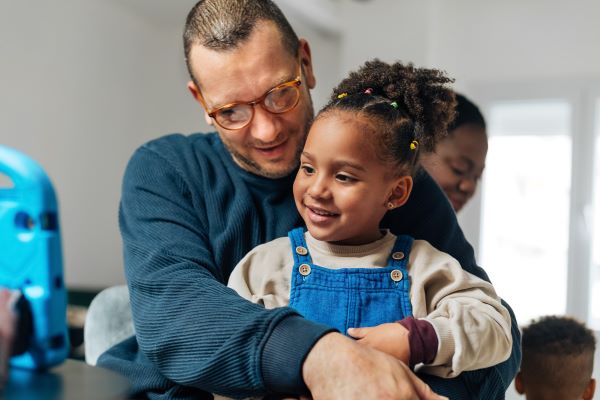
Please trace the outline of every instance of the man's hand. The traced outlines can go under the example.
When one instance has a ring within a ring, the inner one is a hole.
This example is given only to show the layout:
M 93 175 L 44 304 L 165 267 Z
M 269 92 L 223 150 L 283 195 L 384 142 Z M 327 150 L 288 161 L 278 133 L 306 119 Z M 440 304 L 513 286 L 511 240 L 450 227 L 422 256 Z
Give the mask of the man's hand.
M 403 363 L 392 356 L 366 346 L 362 346 L 338 333 L 329 333 L 321 338 L 315 345 L 308 355 L 304 363 L 302 372 L 304 380 L 309 389 L 314 400 L 328 400 L 332 399 L 355 400 L 386 400 L 390 399 L 399 400 L 439 400 L 447 399 L 436 394 Z
M 352 328 L 348 329 L 348 334 L 357 339 L 358 344 L 363 344 L 388 354 L 402 361 L 407 365 L 409 364 L 410 356 L 409 331 L 402 325 L 398 323 L 385 323 L 374 327 L 356 328 Z
M 0 387 L 3 385 L 8 375 L 8 362 L 11 356 L 17 327 L 17 317 L 14 311 L 15 296 L 13 292 L 2 288 L 0 291 Z

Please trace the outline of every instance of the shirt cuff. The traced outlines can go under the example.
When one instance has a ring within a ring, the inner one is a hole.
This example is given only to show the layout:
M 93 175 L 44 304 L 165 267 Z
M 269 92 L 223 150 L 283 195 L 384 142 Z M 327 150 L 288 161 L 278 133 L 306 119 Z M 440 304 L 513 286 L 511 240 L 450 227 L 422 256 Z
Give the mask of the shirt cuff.
M 297 395 L 308 394 L 308 389 L 302 377 L 302 368 L 304 360 L 317 341 L 326 334 L 337 330 L 330 327 L 307 320 L 301 316 L 293 315 L 282 320 L 277 324 L 267 340 L 263 350 L 261 364 L 264 383 L 268 391 L 273 393 Z
M 437 353 L 438 345 L 438 340 L 437 335 L 433 326 L 431 323 L 425 320 L 414 319 L 413 317 L 408 317 L 397 322 L 404 326 L 409 332 L 409 337 L 410 359 L 409 363 L 411 368 L 418 364 L 423 363 L 428 364 L 433 362 Z

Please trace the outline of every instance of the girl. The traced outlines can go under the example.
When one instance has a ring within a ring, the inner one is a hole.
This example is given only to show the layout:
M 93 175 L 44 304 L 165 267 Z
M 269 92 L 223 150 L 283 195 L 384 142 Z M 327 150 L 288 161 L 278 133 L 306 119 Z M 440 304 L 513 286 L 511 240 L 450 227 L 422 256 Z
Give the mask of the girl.
M 464 271 L 454 258 L 433 248 L 429 243 L 380 229 L 380 223 L 385 214 L 403 205 L 410 195 L 421 149 L 430 150 L 444 133 L 454 113 L 454 94 L 445 85 L 451 81 L 440 72 L 396 63 L 390 65 L 375 59 L 352 73 L 335 89 L 330 101 L 317 116 L 309 132 L 294 185 L 294 199 L 308 230 L 297 228 L 288 235 L 257 247 L 242 259 L 230 276 L 229 285 L 246 298 L 270 308 L 290 305 L 305 317 L 332 326 L 363 343 L 393 355 L 412 366 L 423 364 L 426 372 L 442 377 L 453 377 L 464 371 L 492 366 L 506 359 L 511 351 L 510 317 L 490 284 Z

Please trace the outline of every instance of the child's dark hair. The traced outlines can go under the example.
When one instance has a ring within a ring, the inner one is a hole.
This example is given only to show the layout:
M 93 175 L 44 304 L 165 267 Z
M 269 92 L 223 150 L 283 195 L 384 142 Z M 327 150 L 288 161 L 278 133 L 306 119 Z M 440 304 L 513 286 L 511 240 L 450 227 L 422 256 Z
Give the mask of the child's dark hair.
M 522 353 L 521 374 L 526 385 L 530 387 L 534 386 L 559 390 L 570 390 L 581 394 L 591 379 L 596 341 L 593 332 L 582 323 L 570 317 L 552 316 L 546 316 L 532 323 L 523 329 L 522 338 Z
M 415 174 L 417 157 L 420 150 L 429 151 L 442 136 L 446 135 L 448 125 L 454 118 L 455 101 L 454 92 L 446 85 L 454 81 L 441 71 L 433 69 L 417 68 L 410 64 L 405 65 L 399 62 L 389 64 L 376 59 L 367 62 L 355 72 L 351 72 L 334 90 L 329 102 L 320 112 L 317 119 L 336 111 L 349 111 L 364 119 L 372 128 L 367 134 L 372 135 L 377 155 L 385 162 L 389 162 L 398 172 Z

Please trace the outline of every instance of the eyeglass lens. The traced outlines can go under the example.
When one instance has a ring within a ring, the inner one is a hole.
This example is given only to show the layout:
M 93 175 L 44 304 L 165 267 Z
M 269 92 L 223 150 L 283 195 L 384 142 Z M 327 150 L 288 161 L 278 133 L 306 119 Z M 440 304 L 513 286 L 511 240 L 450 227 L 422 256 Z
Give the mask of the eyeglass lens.
M 295 106 L 299 98 L 299 91 L 297 85 L 286 85 L 272 89 L 260 103 L 265 110 L 276 114 L 286 112 Z M 217 111 L 214 116 L 218 124 L 226 128 L 232 129 L 241 128 L 252 118 L 254 110 L 252 104 L 237 104 L 231 107 L 222 109 Z

